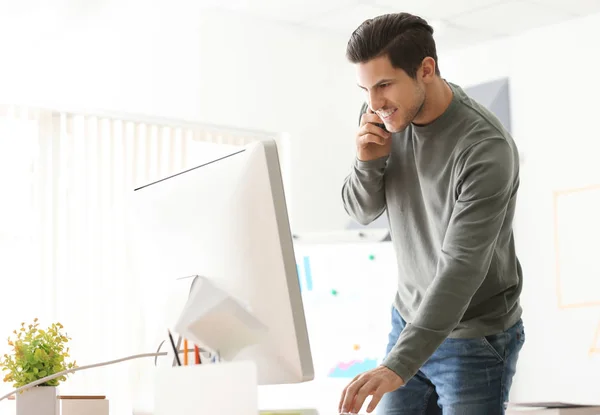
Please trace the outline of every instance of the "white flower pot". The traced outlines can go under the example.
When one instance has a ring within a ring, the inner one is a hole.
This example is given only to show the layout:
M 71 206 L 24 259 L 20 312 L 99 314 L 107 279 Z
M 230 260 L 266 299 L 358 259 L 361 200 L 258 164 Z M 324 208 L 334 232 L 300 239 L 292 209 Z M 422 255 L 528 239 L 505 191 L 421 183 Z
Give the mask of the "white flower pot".
M 59 415 L 59 402 L 57 394 L 57 387 L 51 386 L 38 386 L 28 389 L 21 393 L 16 393 L 16 415 Z

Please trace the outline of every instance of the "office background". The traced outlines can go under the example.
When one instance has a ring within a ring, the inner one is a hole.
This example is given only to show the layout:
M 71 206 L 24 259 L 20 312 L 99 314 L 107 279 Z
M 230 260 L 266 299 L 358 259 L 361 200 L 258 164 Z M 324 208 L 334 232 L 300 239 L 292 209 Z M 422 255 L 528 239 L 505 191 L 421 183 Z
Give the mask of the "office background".
M 214 2 L 158 1 L 149 7 L 143 2 L 98 0 L 84 3 L 68 0 L 53 2 L 2 2 L 0 13 L 0 76 L 2 135 L 0 142 L 0 179 L 5 197 L 0 210 L 0 245 L 5 258 L 0 265 L 5 295 L 1 304 L 0 336 L 7 335 L 20 323 L 36 316 L 63 322 L 74 339 L 72 353 L 81 364 L 136 352 L 152 343 L 152 327 L 140 322 L 138 311 L 144 304 L 144 282 L 129 280 L 123 248 L 126 240 L 123 211 L 116 212 L 113 188 L 181 166 L 183 142 L 196 149 L 189 162 L 208 156 L 201 143 L 237 145 L 263 135 L 279 137 L 293 233 L 303 236 L 333 234 L 346 230 L 349 222 L 340 202 L 340 186 L 353 160 L 356 120 L 363 98 L 344 53 L 349 33 L 366 17 L 399 10 L 398 2 L 334 0 L 327 2 Z M 505 79 L 510 105 L 510 127 L 522 155 L 522 180 L 516 228 L 518 249 L 526 277 L 523 298 L 528 339 L 513 390 L 515 400 L 585 400 L 600 387 L 600 281 L 594 261 L 598 251 L 600 176 L 596 163 L 600 150 L 596 121 L 600 83 L 594 71 L 600 60 L 600 5 L 594 1 L 476 1 L 439 2 L 405 1 L 403 9 L 430 18 L 438 33 L 439 63 L 443 78 L 468 88 Z M 75 375 L 65 386 L 69 391 L 107 394 L 125 408 L 140 390 L 144 361 Z M 55 250 L 54 242 L 74 238 L 78 243 Z M 131 148 L 114 144 L 129 136 Z M 185 126 L 201 134 L 181 135 Z M 84 169 L 89 175 L 78 176 L 76 168 Z M 111 157 L 121 157 L 122 163 L 110 163 Z M 103 174 L 118 165 L 113 176 Z

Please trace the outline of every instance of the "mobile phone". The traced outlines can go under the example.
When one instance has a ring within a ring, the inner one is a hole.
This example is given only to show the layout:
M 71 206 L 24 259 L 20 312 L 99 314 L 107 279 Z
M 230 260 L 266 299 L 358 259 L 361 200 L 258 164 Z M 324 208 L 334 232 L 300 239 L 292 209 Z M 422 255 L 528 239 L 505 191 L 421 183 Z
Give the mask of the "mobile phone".
M 383 129 L 384 131 L 389 132 L 386 128 L 385 125 L 386 124 L 380 123 L 372 123 L 375 125 Z
M 362 105 L 360 114 L 361 118 L 363 114 L 368 112 L 369 113 L 374 113 L 368 106 L 368 105 L 366 102 Z M 389 132 L 386 128 L 384 123 L 371 123 L 383 129 L 384 131 Z M 359 123 L 360 125 L 360 121 L 359 120 Z M 360 120 L 360 116 L 359 119 Z

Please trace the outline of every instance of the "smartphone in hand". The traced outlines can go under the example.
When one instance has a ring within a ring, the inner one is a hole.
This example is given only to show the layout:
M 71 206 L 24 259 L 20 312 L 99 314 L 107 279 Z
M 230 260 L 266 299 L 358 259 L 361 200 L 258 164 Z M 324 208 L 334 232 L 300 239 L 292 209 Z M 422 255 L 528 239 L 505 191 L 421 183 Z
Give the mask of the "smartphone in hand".
M 364 113 L 374 113 L 369 107 L 367 103 L 365 101 L 362 106 L 359 119 L 360 120 L 360 116 L 361 118 Z M 384 123 L 371 123 L 381 128 L 387 132 L 389 132 L 386 128 Z M 359 122 L 360 125 L 360 121 Z
M 385 124 L 381 123 L 372 123 L 375 125 L 379 127 L 385 131 L 388 132 L 390 132 L 386 129 Z

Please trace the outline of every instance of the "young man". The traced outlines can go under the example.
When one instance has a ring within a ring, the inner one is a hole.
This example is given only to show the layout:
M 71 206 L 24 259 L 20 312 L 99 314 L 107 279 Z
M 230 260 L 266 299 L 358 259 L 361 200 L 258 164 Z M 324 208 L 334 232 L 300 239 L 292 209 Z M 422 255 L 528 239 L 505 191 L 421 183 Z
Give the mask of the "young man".
M 347 47 L 347 57 L 356 67 L 359 86 L 366 91 L 368 108 L 364 107 L 356 139 L 357 157 L 341 192 L 347 213 L 361 224 L 367 224 L 386 212 L 398 261 L 398 285 L 393 306 L 387 355 L 381 366 L 356 377 L 342 392 L 339 411 L 353 413 L 360 411 L 368 396 L 372 396 L 367 413 L 378 407 L 382 415 L 490 415 L 503 414 L 524 336 L 519 299 L 522 287 L 522 270 L 516 254 L 512 227 L 519 179 L 519 163 L 517 149 L 510 135 L 492 113 L 468 97 L 460 87 L 445 81 L 440 75 L 432 28 L 422 18 L 404 13 L 381 16 L 365 22 L 352 34 Z

